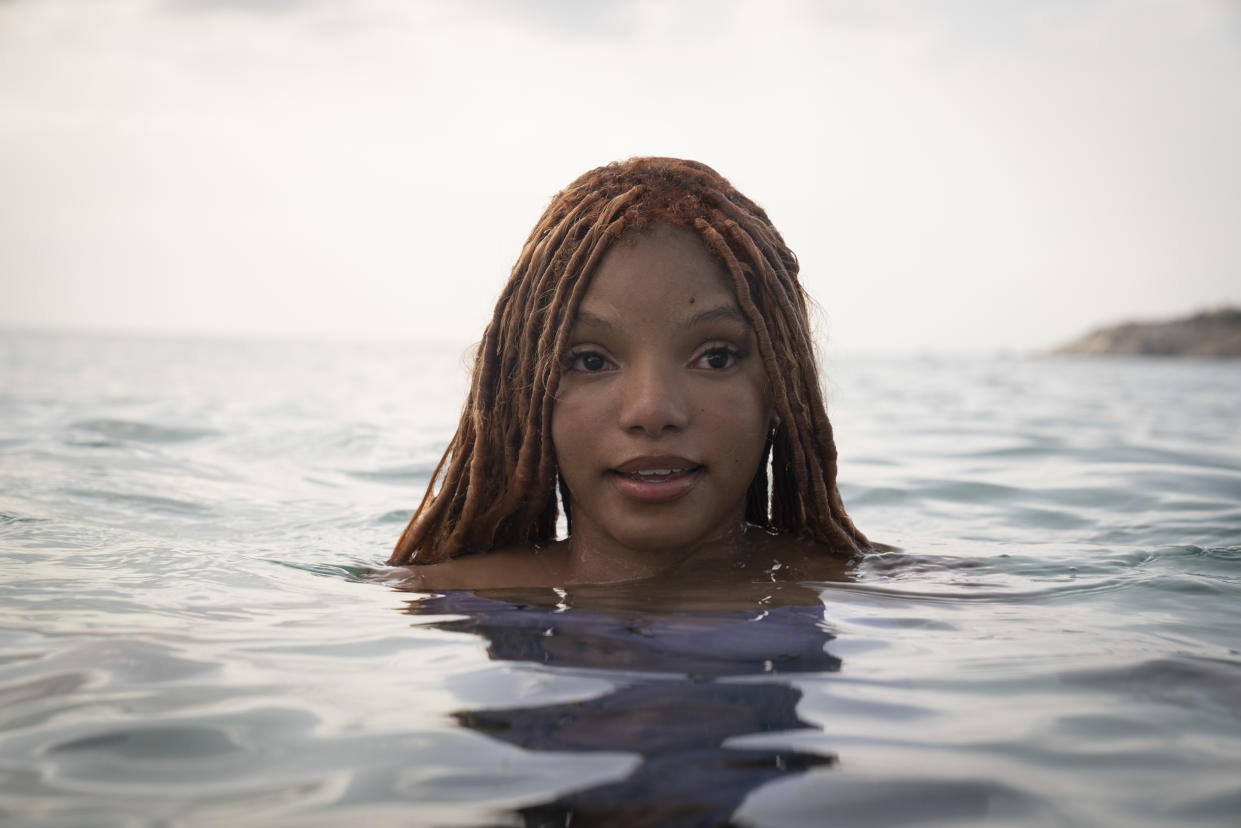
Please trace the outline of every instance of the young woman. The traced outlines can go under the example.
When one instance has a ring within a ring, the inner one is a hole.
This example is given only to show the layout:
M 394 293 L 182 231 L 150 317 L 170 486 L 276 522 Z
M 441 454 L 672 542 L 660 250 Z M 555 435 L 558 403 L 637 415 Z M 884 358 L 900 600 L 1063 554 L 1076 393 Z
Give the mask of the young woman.
M 478 348 L 471 388 L 458 428 L 388 563 L 408 566 L 411 586 L 431 588 L 554 586 L 635 580 L 722 560 L 740 567 L 769 559 L 787 572 L 813 574 L 869 548 L 866 538 L 851 524 L 836 486 L 837 453 L 821 393 L 797 262 L 763 210 L 703 163 L 667 158 L 637 158 L 591 170 L 554 198 L 527 241 Z M 567 521 L 568 536 L 557 541 L 558 488 Z

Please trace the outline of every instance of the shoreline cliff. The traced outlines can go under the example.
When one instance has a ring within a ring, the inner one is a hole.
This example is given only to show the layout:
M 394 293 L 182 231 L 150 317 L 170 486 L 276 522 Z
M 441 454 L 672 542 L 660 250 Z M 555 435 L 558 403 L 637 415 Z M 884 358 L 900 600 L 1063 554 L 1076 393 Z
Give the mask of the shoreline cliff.
M 1241 358 L 1241 309 L 1229 307 L 1195 313 L 1188 317 L 1160 322 L 1129 322 L 1097 329 L 1079 338 L 1051 350 L 1051 355 L 1132 355 L 1225 358 Z

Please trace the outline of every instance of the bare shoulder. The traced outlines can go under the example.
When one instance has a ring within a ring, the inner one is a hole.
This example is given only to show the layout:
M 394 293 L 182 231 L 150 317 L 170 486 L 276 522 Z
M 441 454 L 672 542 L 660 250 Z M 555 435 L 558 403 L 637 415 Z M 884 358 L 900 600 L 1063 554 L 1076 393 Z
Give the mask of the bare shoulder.
M 746 556 L 753 565 L 768 568 L 782 580 L 811 581 L 827 581 L 850 580 L 852 571 L 858 560 L 856 554 L 843 554 L 810 538 L 793 535 L 759 532 L 752 536 L 747 532 L 748 547 Z
M 482 554 L 469 555 L 434 564 L 393 567 L 380 574 L 381 579 L 395 587 L 416 590 L 488 589 L 512 587 L 553 586 L 563 581 L 567 570 L 567 551 L 562 543 L 554 543 L 544 547 L 509 547 Z
M 771 583 L 775 582 L 830 581 L 851 581 L 858 558 L 853 554 L 843 554 L 811 539 L 793 535 L 771 533 L 753 525 L 742 535 L 702 547 L 664 574 L 669 577 L 700 584 L 718 584 L 731 581 Z

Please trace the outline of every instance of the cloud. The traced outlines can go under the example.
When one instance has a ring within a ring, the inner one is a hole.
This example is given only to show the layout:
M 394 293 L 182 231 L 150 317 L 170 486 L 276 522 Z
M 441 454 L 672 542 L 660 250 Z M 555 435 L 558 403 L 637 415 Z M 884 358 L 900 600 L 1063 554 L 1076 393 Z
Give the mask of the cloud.
M 273 16 L 300 12 L 325 5 L 323 0 L 165 0 L 164 7 L 175 12 L 194 13 L 235 12 L 266 16 Z
M 477 7 L 488 10 L 490 16 L 505 18 L 522 24 L 565 35 L 614 36 L 633 32 L 637 24 L 637 3 L 632 0 L 593 0 L 586 2 L 579 0 L 488 0 Z
M 576 0 L 480 0 L 470 3 L 455 3 L 448 0 L 423 0 L 414 9 L 411 4 L 381 0 L 236 0 L 163 0 L 163 8 L 179 14 L 227 13 L 262 18 L 292 16 L 312 12 L 329 12 L 337 18 L 370 14 L 381 10 L 394 20 L 413 15 L 432 13 L 441 20 L 482 26 L 498 24 L 533 30 L 560 37 L 621 37 L 635 34 L 640 23 L 642 0 L 593 0 L 587 3 Z

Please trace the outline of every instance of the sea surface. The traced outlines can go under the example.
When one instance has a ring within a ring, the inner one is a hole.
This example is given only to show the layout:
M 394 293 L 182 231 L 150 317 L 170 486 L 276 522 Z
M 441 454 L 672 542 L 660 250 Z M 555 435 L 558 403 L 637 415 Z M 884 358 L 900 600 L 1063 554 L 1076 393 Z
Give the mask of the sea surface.
M 897 550 L 875 555 L 828 582 L 788 583 L 758 568 L 751 605 L 714 606 L 693 583 L 566 589 L 422 595 L 373 578 L 411 513 L 456 422 L 466 383 L 465 352 L 445 346 L 223 341 L 0 332 L 0 824 L 25 826 L 316 825 L 993 825 L 1241 825 L 1241 362 L 1099 359 L 827 357 L 826 388 L 841 455 L 841 492 L 860 529 Z

